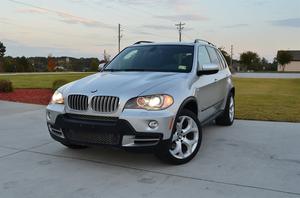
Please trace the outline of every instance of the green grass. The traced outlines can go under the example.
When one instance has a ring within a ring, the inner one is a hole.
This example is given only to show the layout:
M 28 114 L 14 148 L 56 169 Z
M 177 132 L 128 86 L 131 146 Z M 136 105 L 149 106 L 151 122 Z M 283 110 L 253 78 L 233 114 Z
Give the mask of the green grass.
M 300 79 L 274 79 L 234 78 L 234 82 L 236 87 L 236 114 L 238 119 L 258 120 L 279 121 L 300 122 Z M 72 81 L 86 76 L 93 73 L 62 73 L 60 74 L 36 74 L 26 75 L 22 74 L 5 76 L 0 75 L 0 79 L 8 79 L 12 81 L 15 88 L 52 88 L 53 81 L 61 79 L 68 81 Z
M 0 79 L 7 79 L 12 81 L 14 88 L 52 88 L 52 83 L 56 80 L 65 80 L 69 82 L 85 77 L 92 74 L 93 73 L 59 73 L 55 74 L 31 74 L 27 75 L 22 74 L 12 75 L 5 75 L 1 76 L 0 74 Z
M 300 79 L 253 79 L 235 78 L 234 81 L 236 88 L 236 112 L 237 118 L 242 119 L 258 120 L 279 121 L 300 122 Z
M 240 71 L 236 73 L 277 73 L 281 74 L 285 73 L 289 74 L 290 73 L 300 73 L 300 71 L 283 71 L 285 72 L 281 71 L 253 71 L 249 72 L 245 71 Z

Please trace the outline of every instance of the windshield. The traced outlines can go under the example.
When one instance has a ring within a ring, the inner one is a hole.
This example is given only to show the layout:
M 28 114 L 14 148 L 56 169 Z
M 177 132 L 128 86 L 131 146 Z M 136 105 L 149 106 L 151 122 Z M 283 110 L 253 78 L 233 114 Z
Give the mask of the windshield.
M 194 51 L 194 47 L 186 45 L 150 45 L 146 46 L 139 46 L 129 47 L 122 51 L 103 71 L 146 71 L 169 72 L 176 72 L 187 73 L 191 71 L 193 63 Z

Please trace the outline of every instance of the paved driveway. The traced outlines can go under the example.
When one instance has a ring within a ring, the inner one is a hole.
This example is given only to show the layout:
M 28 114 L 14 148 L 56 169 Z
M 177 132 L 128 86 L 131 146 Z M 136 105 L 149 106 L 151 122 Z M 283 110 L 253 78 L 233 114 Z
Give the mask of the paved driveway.
M 196 158 L 188 164 L 180 166 L 172 166 L 163 164 L 150 154 L 143 154 L 129 153 L 124 151 L 106 148 L 100 149 L 92 148 L 84 150 L 70 150 L 51 140 L 46 129 L 44 117 L 44 106 L 19 104 L 0 101 L 0 197 L 6 198 L 15 197 L 53 197 L 57 198 L 70 197 L 166 197 L 250 197 L 270 197 L 274 198 L 291 197 L 300 197 L 300 124 L 247 121 L 236 121 L 233 127 L 219 127 L 211 125 L 204 129 L 204 135 L 203 144 Z
M 234 77 L 245 78 L 289 78 L 287 79 L 296 78 L 300 78 L 300 73 L 236 73 L 235 72 Z

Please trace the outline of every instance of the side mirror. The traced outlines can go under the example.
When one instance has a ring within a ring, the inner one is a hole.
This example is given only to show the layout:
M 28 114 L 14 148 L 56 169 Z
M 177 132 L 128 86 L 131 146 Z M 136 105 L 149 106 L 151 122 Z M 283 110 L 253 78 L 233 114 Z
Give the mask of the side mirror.
M 203 68 L 198 68 L 197 74 L 198 76 L 205 75 L 209 75 L 218 73 L 219 69 L 219 66 L 216 64 L 205 64 L 201 67 Z

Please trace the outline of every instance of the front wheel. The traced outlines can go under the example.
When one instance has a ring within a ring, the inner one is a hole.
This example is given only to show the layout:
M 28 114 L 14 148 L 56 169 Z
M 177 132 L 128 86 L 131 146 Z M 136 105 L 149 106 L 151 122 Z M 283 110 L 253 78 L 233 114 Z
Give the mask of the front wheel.
M 179 115 L 174 125 L 174 129 L 173 134 L 170 140 L 161 144 L 158 149 L 156 154 L 160 159 L 169 163 L 178 165 L 186 163 L 193 159 L 197 153 L 200 147 L 202 138 L 202 132 L 201 125 L 196 115 L 192 112 L 188 110 L 184 109 Z

